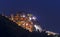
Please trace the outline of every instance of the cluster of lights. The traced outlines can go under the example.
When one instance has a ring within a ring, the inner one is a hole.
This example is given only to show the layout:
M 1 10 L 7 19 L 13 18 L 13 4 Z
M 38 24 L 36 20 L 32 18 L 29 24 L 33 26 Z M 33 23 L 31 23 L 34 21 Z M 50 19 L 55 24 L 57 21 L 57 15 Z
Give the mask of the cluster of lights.
M 32 20 L 36 20 L 36 17 L 31 15 L 32 14 L 29 15 L 28 13 L 27 16 L 23 14 L 22 16 L 21 14 L 21 17 L 25 17 L 29 16 L 29 20 L 31 21 Z
M 36 17 L 32 16 L 34 17 L 29 17 L 29 20 L 36 20 Z
M 28 19 L 29 21 L 34 20 L 35 22 L 36 18 L 37 17 L 30 15 L 32 14 L 27 14 L 27 16 L 23 14 L 24 15 L 19 16 L 22 17 L 26 18 L 26 17 L 30 19 Z M 37 32 L 39 30 L 41 33 L 43 31 L 41 27 L 40 26 L 35 24 L 34 27 Z M 48 31 L 45 32 L 49 34 L 46 35 L 52 35 L 50 34 L 55 35 L 58 34 L 53 32 Z M 12 19 L 14 22 L 13 18 L 14 20 L 13 15 L 12 13 L 11 17 L 11 21 Z M 26 23 L 26 27 L 27 26 L 30 24 Z M 22 24 L 25 25 L 25 23 Z M 19 25 L 21 25 L 20 23 Z M 23 22 L 23 21 L 22 20 L 22 22 Z
M 36 20 L 36 17 L 31 14 L 18 14 L 14 15 L 12 14 L 10 18 L 11 21 L 12 19 L 12 21 L 17 23 L 19 27 L 20 26 L 21 26 L 25 29 L 29 30 L 30 32 L 34 31 L 32 30 L 34 26 L 32 25 L 34 25 L 33 22 L 34 21 Z M 32 22 L 32 20 L 33 20 L 33 21 Z M 31 30 L 31 28 L 32 28 L 32 29 Z

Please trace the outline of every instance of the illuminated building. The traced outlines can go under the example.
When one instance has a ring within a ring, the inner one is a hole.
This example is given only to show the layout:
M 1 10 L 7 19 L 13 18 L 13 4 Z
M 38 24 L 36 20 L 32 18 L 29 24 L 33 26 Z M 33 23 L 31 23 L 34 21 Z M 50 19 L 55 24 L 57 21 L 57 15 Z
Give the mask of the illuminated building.
M 17 26 L 20 26 L 27 30 L 29 30 L 31 33 L 34 29 L 34 23 L 32 22 L 33 18 L 35 21 L 36 17 L 35 19 L 31 14 L 24 15 L 16 14 L 17 15 L 10 14 L 12 15 L 8 18 L 19 25 Z
M 15 22 L 19 26 L 23 27 L 24 29 L 29 30 L 30 32 L 33 32 L 35 28 L 35 31 L 39 31 L 40 32 L 44 31 L 42 30 L 42 28 L 36 23 L 36 17 L 31 14 L 18 14 L 18 13 L 14 15 L 14 14 L 11 14 L 10 16 L 5 16 L 5 17 L 8 17 L 11 21 Z M 46 31 L 46 33 L 48 33 L 47 35 L 51 35 L 52 34 L 52 35 L 56 35 L 58 33 L 50 32 L 50 31 Z M 4 15 L 3 15 L 4 16 Z
M 31 14 L 18 13 L 16 14 L 12 14 L 9 16 L 7 16 L 4 14 L 1 15 L 4 16 L 8 18 L 10 18 L 8 19 L 14 22 L 19 26 L 23 27 L 25 29 L 30 31 L 30 32 L 34 31 L 34 22 L 32 22 L 36 20 L 36 17 Z

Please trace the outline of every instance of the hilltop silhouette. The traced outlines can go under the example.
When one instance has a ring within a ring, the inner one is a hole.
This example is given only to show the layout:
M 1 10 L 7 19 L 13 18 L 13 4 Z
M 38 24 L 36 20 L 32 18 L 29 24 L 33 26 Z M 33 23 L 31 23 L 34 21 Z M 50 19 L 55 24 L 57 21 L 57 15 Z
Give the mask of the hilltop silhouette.
M 5 17 L 0 15 L 0 36 L 5 37 L 18 37 L 22 36 L 20 37 L 27 36 L 28 33 L 29 35 L 29 32 L 21 27 L 20 27 L 15 23 L 9 20 L 9 19 Z
M 5 17 L 0 15 L 0 37 L 55 37 L 52 35 L 48 36 L 46 32 L 45 34 L 45 31 L 44 31 L 40 33 L 39 30 L 37 33 L 36 31 L 30 32 L 27 30 L 19 26 L 14 22 Z

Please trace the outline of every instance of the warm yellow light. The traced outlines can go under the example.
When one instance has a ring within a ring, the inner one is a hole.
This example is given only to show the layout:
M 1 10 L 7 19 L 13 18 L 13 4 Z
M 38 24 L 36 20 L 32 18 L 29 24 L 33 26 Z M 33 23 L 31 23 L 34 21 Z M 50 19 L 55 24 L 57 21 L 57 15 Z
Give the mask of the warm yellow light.
M 20 16 L 19 14 L 15 15 L 11 14 L 11 17 L 9 19 L 18 24 L 18 26 L 20 26 L 27 30 L 29 30 L 31 33 L 33 30 L 33 22 L 30 20 L 32 19 L 31 16 L 33 15 L 29 14 L 28 14 L 27 18 L 26 15 L 22 15 Z M 33 19 L 35 19 L 34 17 Z

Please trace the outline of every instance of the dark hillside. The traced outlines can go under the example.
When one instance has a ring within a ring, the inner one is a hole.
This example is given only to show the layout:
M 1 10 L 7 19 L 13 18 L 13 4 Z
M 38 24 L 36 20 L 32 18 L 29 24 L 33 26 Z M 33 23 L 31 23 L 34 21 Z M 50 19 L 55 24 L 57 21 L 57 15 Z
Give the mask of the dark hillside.
M 5 37 L 20 37 L 21 35 L 21 37 L 25 36 L 29 36 L 26 34 L 29 34 L 29 32 L 21 27 L 18 27 L 17 24 L 11 21 L 3 16 L 0 15 L 0 36 Z
M 0 15 L 0 37 L 58 37 L 56 36 L 50 35 L 48 36 L 46 32 L 45 34 L 45 31 L 42 31 L 41 34 L 38 30 L 38 32 L 34 31 L 35 32 L 30 32 L 27 30 L 23 29 L 23 28 L 18 26 L 15 22 L 13 22 L 7 18 L 3 16 Z M 60 37 L 60 36 L 59 35 L 59 37 Z

